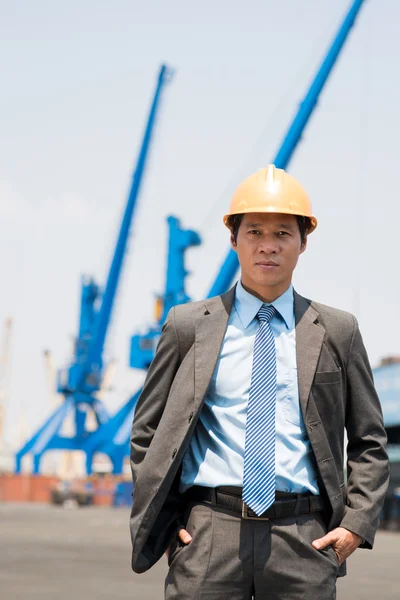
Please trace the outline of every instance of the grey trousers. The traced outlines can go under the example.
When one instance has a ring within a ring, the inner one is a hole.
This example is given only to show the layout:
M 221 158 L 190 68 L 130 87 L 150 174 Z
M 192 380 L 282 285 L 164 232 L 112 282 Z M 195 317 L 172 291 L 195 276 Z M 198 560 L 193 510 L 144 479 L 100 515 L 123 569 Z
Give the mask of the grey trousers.
M 335 552 L 331 546 L 321 551 L 316 550 L 310 545 L 313 540 L 323 536 L 328 531 L 320 513 L 316 513 L 266 521 L 243 520 L 239 515 L 204 504 L 192 504 L 187 507 L 184 522 L 193 539 L 188 546 L 177 540 L 173 544 L 169 557 L 169 570 L 165 583 L 165 600 L 172 600 L 303 600 L 336 600 L 336 582 L 339 566 Z

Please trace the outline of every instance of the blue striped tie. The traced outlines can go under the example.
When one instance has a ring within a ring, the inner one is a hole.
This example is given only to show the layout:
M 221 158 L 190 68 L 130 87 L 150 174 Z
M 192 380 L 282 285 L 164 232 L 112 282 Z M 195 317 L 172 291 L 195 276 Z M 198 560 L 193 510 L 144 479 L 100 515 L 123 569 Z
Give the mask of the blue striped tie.
M 257 315 L 260 323 L 256 336 L 253 354 L 253 362 L 246 425 L 243 485 L 242 497 L 247 506 L 251 508 L 257 515 L 261 515 L 275 501 L 275 414 L 277 383 L 276 376 L 276 355 L 274 335 L 271 328 L 270 321 L 276 311 L 272 305 L 262 305 Z

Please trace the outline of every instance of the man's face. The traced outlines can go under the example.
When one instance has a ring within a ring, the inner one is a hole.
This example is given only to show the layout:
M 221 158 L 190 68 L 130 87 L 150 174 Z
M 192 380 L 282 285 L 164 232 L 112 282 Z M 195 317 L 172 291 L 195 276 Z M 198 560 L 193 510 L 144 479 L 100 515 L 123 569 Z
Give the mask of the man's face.
M 302 246 L 299 227 L 296 217 L 292 215 L 267 213 L 250 213 L 243 216 L 239 229 L 236 242 L 231 234 L 232 248 L 237 252 L 242 272 L 242 282 L 244 286 L 253 291 L 265 299 L 272 301 L 286 291 L 291 282 L 293 272 L 299 256 L 306 249 L 306 241 Z

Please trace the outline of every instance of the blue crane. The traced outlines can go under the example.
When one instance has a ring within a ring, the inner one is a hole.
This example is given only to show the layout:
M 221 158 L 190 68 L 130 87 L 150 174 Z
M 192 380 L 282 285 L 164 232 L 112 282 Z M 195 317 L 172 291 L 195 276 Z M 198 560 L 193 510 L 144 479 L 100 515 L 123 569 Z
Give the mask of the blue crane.
M 87 420 L 88 412 L 92 411 L 98 428 L 104 426 L 110 419 L 104 404 L 95 396 L 101 389 L 104 378 L 103 352 L 120 278 L 132 220 L 148 158 L 150 146 L 163 88 L 170 78 L 172 72 L 166 65 L 162 65 L 158 77 L 156 89 L 152 102 L 130 190 L 103 294 L 98 286 L 92 278 L 84 278 L 82 282 L 79 330 L 75 346 L 74 357 L 70 367 L 59 372 L 58 383 L 58 392 L 63 395 L 64 400 L 59 407 L 16 455 L 16 472 L 20 473 L 22 458 L 28 453 L 33 454 L 33 473 L 39 473 L 41 458 L 47 450 L 85 450 L 85 445 L 94 433 L 87 430 Z M 63 436 L 60 432 L 65 419 L 69 416 L 73 417 L 75 435 L 71 437 Z M 91 455 L 87 454 L 87 472 L 91 472 Z
M 331 73 L 334 66 L 362 7 L 364 0 L 355 0 L 347 14 L 308 91 L 300 105 L 297 113 L 286 133 L 279 149 L 272 162 L 277 168 L 286 169 L 300 141 L 305 128 L 313 112 L 325 84 Z M 239 266 L 236 253 L 230 248 L 222 265 L 208 293 L 207 298 L 222 294 L 227 291 L 233 283 Z
M 333 68 L 346 41 L 363 3 L 363 0 L 355 0 L 352 5 L 338 31 L 304 99 L 301 103 L 296 115 L 288 129 L 273 162 L 277 167 L 286 168 L 299 144 L 301 137 L 317 103 L 320 94 Z M 157 342 L 161 333 L 161 326 L 166 316 L 170 304 L 166 295 L 163 300 L 165 309 L 157 323 L 146 334 L 133 336 L 131 344 L 131 352 L 130 365 L 135 368 L 147 368 L 153 358 Z M 137 400 L 140 395 L 140 390 L 121 409 L 118 414 L 121 424 L 121 428 L 118 433 L 118 443 L 119 469 L 122 464 L 121 455 L 129 456 L 129 438 L 131 427 L 131 422 Z M 236 253 L 230 250 L 216 277 L 207 297 L 224 293 L 232 284 L 238 268 L 238 263 Z M 176 284 L 182 291 L 184 282 L 181 268 L 176 274 Z M 176 304 L 185 301 L 186 293 L 182 292 L 182 300 L 174 299 Z M 106 449 L 109 442 L 104 441 Z M 171 272 L 168 265 L 168 272 Z
M 184 282 L 188 272 L 185 268 L 185 252 L 191 247 L 200 245 L 201 241 L 200 237 L 194 230 L 183 230 L 177 217 L 169 216 L 167 220 L 169 231 L 167 266 L 167 273 L 164 294 L 157 299 L 156 310 L 156 325 L 150 328 L 149 332 L 144 336 L 137 335 L 132 338 L 131 351 L 131 366 L 142 369 L 147 369 L 153 357 L 153 347 L 161 334 L 161 325 L 164 321 L 171 307 L 180 303 L 186 302 L 190 299 L 185 292 Z M 97 430 L 85 445 L 85 451 L 88 457 L 93 456 L 97 451 L 108 455 L 112 461 L 113 473 L 118 475 L 122 472 L 124 459 L 127 454 L 127 443 L 129 439 L 132 423 L 134 410 L 141 391 L 139 391 L 125 403 L 110 420 Z
M 352 5 L 336 35 L 312 82 L 310 87 L 285 135 L 273 162 L 279 168 L 286 169 L 300 141 L 305 128 L 313 112 L 325 84 L 336 62 L 358 14 L 362 6 L 364 0 L 356 0 Z M 141 344 L 138 336 L 132 337 L 131 358 L 131 367 L 142 368 L 150 363 L 153 356 L 163 320 L 143 336 Z M 232 284 L 238 269 L 238 262 L 236 253 L 230 249 L 222 266 L 219 270 L 207 296 L 212 297 L 226 292 Z M 150 344 L 151 337 L 155 343 Z M 168 314 L 164 311 L 163 318 Z
M 183 230 L 177 217 L 169 216 L 167 220 L 169 228 L 169 238 L 167 260 L 167 271 L 164 294 L 157 297 L 156 310 L 156 323 L 146 334 L 133 336 L 131 340 L 130 367 L 144 369 L 148 368 L 154 356 L 154 348 L 161 333 L 161 328 L 170 309 L 175 305 L 188 302 L 190 298 L 185 291 L 185 280 L 189 272 L 185 269 L 184 258 L 186 250 L 193 246 L 198 246 L 201 242 L 199 234 L 192 230 Z

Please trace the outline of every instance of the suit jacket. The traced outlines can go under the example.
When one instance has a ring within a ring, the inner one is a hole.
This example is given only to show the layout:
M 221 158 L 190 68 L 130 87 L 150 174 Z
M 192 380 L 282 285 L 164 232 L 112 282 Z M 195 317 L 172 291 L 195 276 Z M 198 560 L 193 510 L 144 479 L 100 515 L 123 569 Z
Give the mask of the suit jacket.
M 310 301 L 295 293 L 296 346 L 300 403 L 317 467 L 321 492 L 325 496 L 327 508 L 326 520 L 329 530 L 342 525 L 365 539 L 363 547 L 372 548 L 379 517 L 388 483 L 388 460 L 385 448 L 386 437 L 380 404 L 375 390 L 370 366 L 356 320 L 351 314 Z M 182 507 L 178 488 L 183 457 L 192 435 L 218 358 L 235 296 L 235 287 L 226 293 L 208 300 L 177 306 L 171 310 L 166 321 L 136 409 L 131 436 L 131 464 L 134 486 L 133 503 L 130 522 L 133 551 L 131 568 L 138 573 L 146 571 L 162 556 L 175 534 Z M 344 430 L 348 435 L 347 458 L 347 485 L 344 478 Z M 345 575 L 345 563 L 338 574 Z

